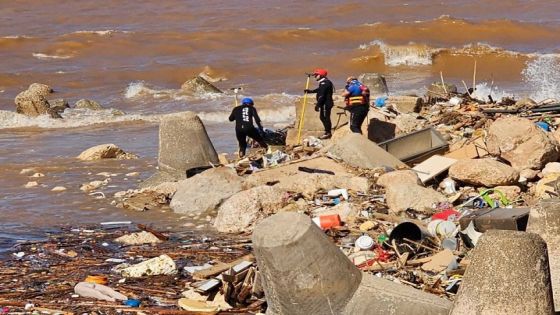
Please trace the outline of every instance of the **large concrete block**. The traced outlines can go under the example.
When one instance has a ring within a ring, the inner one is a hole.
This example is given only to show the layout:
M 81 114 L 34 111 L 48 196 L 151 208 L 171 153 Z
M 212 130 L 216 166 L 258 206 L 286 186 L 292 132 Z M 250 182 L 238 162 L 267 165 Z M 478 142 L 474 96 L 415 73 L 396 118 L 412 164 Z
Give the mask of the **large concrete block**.
M 257 263 L 263 275 L 263 284 L 268 305 L 267 314 L 281 315 L 316 314 L 339 314 L 354 315 L 385 314 L 394 315 L 401 314 L 440 315 L 448 314 L 452 303 L 433 295 L 366 274 L 362 275 L 361 271 L 356 267 L 351 262 L 307 216 L 291 212 L 283 212 L 275 215 L 263 221 L 254 229 L 253 242 Z
M 255 228 L 253 236 L 253 244 L 259 270 L 262 272 L 264 289 L 270 313 L 280 315 L 336 314 L 341 314 L 345 306 L 359 286 L 362 276 L 360 271 L 352 263 L 324 234 L 307 216 L 295 213 L 286 212 L 277 214 L 263 221 Z
M 392 167 L 390 168 L 406 167 L 406 165 L 394 156 L 387 152 L 364 136 L 356 133 L 350 133 L 335 141 L 329 149 L 329 153 L 341 159 L 345 162 L 355 167 L 366 168 L 371 169 L 379 167 Z
M 549 265 L 552 285 L 555 310 L 558 312 L 560 311 L 560 200 L 559 198 L 541 200 L 535 207 L 530 210 L 527 231 L 538 234 L 543 238 L 547 245 L 548 251 Z
M 319 113 L 314 110 L 316 101 L 315 94 L 308 94 L 306 105 L 302 130 L 305 131 L 320 131 L 324 133 L 324 127 L 319 117 Z M 336 105 L 331 110 L 331 121 L 333 129 L 337 128 L 348 123 L 350 115 L 338 106 L 344 106 L 343 99 L 336 96 L 332 98 Z M 295 103 L 296 111 L 296 120 L 294 129 L 298 130 L 301 118 L 301 114 L 303 107 L 303 98 L 299 98 Z
M 538 234 L 514 231 L 492 230 L 485 233 L 478 242 L 470 257 L 470 264 L 466 271 L 452 311 L 450 315 L 493 314 L 554 314 L 554 309 L 547 253 L 547 247 L 544 241 Z
M 358 80 L 368 87 L 370 91 L 371 99 L 378 96 L 387 95 L 388 93 L 388 89 L 385 77 L 379 74 L 375 73 L 364 73 L 358 76 Z
M 354 295 L 352 299 L 345 308 L 344 314 L 351 315 L 367 315 L 372 314 L 395 315 L 448 315 L 453 303 L 431 294 L 423 292 L 407 286 L 399 284 L 367 274 L 364 274 L 361 285 Z
M 158 163 L 160 170 L 174 175 L 179 178 L 185 178 L 185 171 L 191 168 L 204 166 L 208 166 L 210 162 L 215 164 L 219 163 L 218 156 L 201 120 L 194 112 L 183 112 L 164 116 L 161 120 L 159 131 L 159 148 Z

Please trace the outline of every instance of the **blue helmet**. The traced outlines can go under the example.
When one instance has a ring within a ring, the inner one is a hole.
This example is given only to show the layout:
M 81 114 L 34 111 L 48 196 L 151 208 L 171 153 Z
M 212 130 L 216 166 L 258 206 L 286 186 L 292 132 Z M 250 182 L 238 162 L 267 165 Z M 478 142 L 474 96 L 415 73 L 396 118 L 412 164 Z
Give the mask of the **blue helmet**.
M 243 98 L 241 103 L 244 104 L 250 105 L 254 105 L 253 99 L 249 98 Z

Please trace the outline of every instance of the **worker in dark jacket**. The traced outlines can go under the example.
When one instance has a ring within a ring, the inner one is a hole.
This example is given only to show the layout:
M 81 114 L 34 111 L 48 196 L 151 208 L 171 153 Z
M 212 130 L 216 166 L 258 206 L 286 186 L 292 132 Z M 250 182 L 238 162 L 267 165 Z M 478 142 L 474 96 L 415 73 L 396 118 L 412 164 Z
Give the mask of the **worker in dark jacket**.
M 236 123 L 235 131 L 239 146 L 239 157 L 241 158 L 245 156 L 247 144 L 247 140 L 246 137 L 249 137 L 256 141 L 263 148 L 267 149 L 268 147 L 261 135 L 263 132 L 263 128 L 259 117 L 253 101 L 251 98 L 244 98 L 242 101 L 240 106 L 235 107 L 229 117 L 229 121 L 235 121 Z M 253 121 L 257 124 L 258 130 L 253 126 Z
M 342 94 L 345 100 L 346 110 L 350 111 L 350 128 L 353 133 L 362 133 L 361 128 L 362 125 L 367 116 L 369 109 L 369 103 L 370 95 L 369 88 L 363 84 L 355 77 L 351 76 L 347 80 L 344 92 Z
M 313 73 L 316 79 L 319 83 L 319 85 L 316 89 L 310 90 L 304 90 L 305 93 L 316 93 L 316 103 L 315 110 L 320 113 L 320 119 L 323 124 L 325 131 L 324 135 L 319 138 L 324 139 L 328 139 L 332 136 L 331 133 L 332 126 L 331 119 L 331 110 L 334 104 L 332 96 L 334 91 L 334 87 L 331 81 L 327 77 L 327 71 L 324 69 L 316 69 Z

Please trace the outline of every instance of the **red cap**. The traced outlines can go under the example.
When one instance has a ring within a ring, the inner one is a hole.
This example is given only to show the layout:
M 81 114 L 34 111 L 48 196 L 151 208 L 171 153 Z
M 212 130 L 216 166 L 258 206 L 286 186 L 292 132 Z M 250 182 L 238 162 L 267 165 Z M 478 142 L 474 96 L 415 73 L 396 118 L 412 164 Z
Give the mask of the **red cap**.
M 313 73 L 314 75 L 318 75 L 324 77 L 328 76 L 327 75 L 327 70 L 320 68 L 316 69 L 315 69 Z

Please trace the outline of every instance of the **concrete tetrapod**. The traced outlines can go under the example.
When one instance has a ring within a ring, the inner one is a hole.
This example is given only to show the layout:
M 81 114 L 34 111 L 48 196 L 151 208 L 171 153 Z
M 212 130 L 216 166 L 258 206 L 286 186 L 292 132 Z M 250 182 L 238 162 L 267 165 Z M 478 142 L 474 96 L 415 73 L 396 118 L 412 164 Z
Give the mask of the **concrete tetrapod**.
M 560 200 L 559 198 L 541 200 L 537 205 L 530 210 L 527 228 L 527 232 L 532 232 L 538 234 L 543 238 L 547 245 L 548 251 L 549 265 L 551 278 L 555 311 L 560 312 Z
M 185 178 L 185 171 L 191 168 L 205 166 L 209 166 L 209 162 L 218 164 L 218 156 L 202 122 L 198 116 L 192 112 L 183 112 L 164 116 L 161 120 L 159 131 L 159 144 L 158 163 L 160 170 L 178 176 L 178 178 Z
M 268 306 L 267 314 L 282 315 L 316 314 L 327 315 L 350 314 L 354 315 L 367 314 L 448 314 L 452 303 L 426 293 L 382 279 L 375 279 L 368 275 L 364 275 L 350 261 L 306 215 L 290 212 L 284 212 L 273 215 L 261 222 L 255 229 L 253 235 L 253 244 L 258 266 L 263 275 L 262 279 Z
M 471 262 L 465 273 L 461 286 L 455 301 L 451 315 L 496 314 L 554 314 L 554 310 L 546 244 L 538 234 L 524 232 L 500 230 L 490 230 L 481 237 L 471 255 Z

